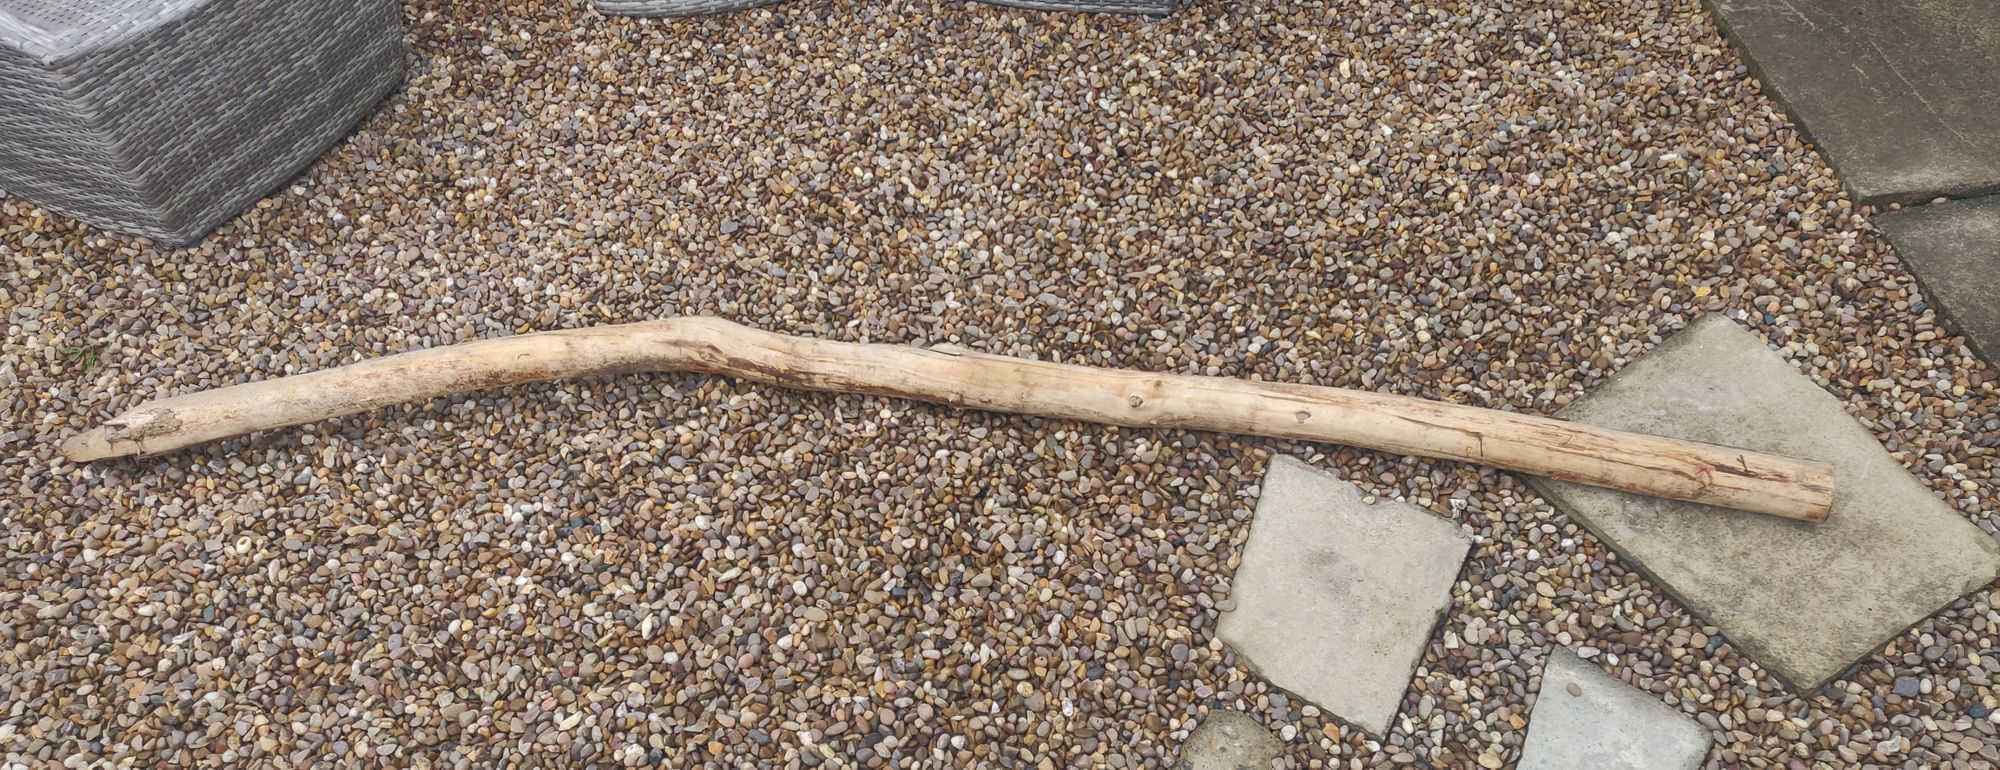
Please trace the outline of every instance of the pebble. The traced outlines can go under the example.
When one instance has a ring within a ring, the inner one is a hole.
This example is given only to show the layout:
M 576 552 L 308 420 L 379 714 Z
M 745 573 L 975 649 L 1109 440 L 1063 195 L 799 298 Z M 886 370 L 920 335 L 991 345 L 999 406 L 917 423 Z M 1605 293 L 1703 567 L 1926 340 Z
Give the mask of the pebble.
M 1980 765 L 1992 760 L 1996 608 L 1978 598 L 1943 610 L 1819 693 L 1793 693 L 1512 476 L 1468 466 L 1334 447 L 978 414 L 868 397 L 807 394 L 691 374 L 629 375 L 505 389 L 396 407 L 153 459 L 77 467 L 57 458 L 59 440 L 145 398 L 332 366 L 401 350 L 530 331 L 703 313 L 825 339 L 907 342 L 1110 366 L 1361 388 L 1552 414 L 1704 312 L 1740 318 L 1836 395 L 1932 490 L 1992 532 L 2000 486 L 2000 377 L 1942 329 L 1915 283 L 1696 4 L 1195 3 L 1165 22 L 906 0 L 797 2 L 705 20 L 607 19 L 568 2 L 405 3 L 414 64 L 407 86 L 325 159 L 196 248 L 166 252 L 0 196 L 0 693 L 0 763 L 180 766 L 490 765 L 511 754 L 522 764 L 703 767 L 1166 766 L 1209 710 L 1241 710 L 1281 735 L 1290 766 L 1470 766 L 1517 756 L 1530 716 L 1530 661 L 1553 645 L 1591 646 L 1602 667 L 1708 724 L 1720 766 Z M 1282 695 L 1214 640 L 1269 453 L 1298 454 L 1367 488 L 1449 516 L 1479 540 L 1391 735 L 1371 737 Z

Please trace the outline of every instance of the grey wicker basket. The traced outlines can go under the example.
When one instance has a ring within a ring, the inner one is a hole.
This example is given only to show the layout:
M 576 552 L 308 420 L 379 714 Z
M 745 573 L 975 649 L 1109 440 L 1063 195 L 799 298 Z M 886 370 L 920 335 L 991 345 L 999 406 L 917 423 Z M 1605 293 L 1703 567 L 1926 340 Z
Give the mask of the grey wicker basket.
M 191 243 L 281 185 L 343 137 L 401 80 L 405 53 L 397 0 L 0 0 L 0 189 L 106 229 L 148 236 L 173 247 Z
M 779 0 L 594 0 L 595 8 L 604 14 L 634 16 L 681 16 L 716 13 L 746 9 L 771 4 Z M 1181 0 L 983 0 L 992 4 L 1047 11 L 1079 11 L 1141 14 L 1160 17 L 1170 14 L 1180 5 Z

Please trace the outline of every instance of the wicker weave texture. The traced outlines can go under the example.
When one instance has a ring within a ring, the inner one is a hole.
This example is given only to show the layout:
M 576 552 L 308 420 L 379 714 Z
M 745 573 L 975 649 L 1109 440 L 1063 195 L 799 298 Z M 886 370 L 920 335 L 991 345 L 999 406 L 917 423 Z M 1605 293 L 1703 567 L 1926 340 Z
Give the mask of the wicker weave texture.
M 13 48 L 48 63 L 118 44 L 200 9 L 209 0 L 4 0 L 0 5 L 0 38 Z
M 401 79 L 405 55 L 396 0 L 217 0 L 143 3 L 125 0 L 60 0 L 64 7 L 149 6 L 153 15 L 71 14 L 66 25 L 48 24 L 50 0 L 0 0 L 0 86 L 0 188 L 103 228 L 152 237 L 171 246 L 192 242 L 278 187 L 348 133 Z M 109 17 L 124 25 L 115 30 L 90 29 Z

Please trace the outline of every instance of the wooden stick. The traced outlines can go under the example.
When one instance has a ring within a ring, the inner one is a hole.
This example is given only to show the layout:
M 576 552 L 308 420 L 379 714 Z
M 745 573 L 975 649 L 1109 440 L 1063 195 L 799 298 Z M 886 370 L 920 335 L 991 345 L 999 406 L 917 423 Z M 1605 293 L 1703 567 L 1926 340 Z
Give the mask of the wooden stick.
M 422 400 L 513 384 L 631 371 L 691 371 L 740 377 L 788 387 L 912 399 L 966 408 L 1144 428 L 1178 428 L 1343 444 L 1397 453 L 1458 460 L 1648 495 L 1813 521 L 1824 519 L 1832 503 L 1831 469 L 1824 464 L 1718 446 L 1604 429 L 1547 418 L 1346 389 L 1093 368 L 942 349 L 815 340 L 756 330 L 720 319 L 691 317 L 618 326 L 532 334 L 405 353 L 327 370 L 150 401 L 64 442 L 63 453 L 73 461 L 162 453 L 199 443 Z

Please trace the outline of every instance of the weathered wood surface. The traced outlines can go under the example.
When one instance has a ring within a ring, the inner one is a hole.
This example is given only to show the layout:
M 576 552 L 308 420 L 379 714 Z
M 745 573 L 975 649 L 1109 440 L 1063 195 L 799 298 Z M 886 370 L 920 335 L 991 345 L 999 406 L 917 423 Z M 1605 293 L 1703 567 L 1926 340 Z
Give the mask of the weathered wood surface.
M 787 387 L 911 399 L 965 408 L 1143 428 L 1174 428 L 1297 439 L 1462 461 L 1619 490 L 1810 521 L 1823 520 L 1832 503 L 1831 469 L 1824 464 L 1713 445 L 1603 429 L 1535 416 L 1338 388 L 1094 368 L 943 349 L 827 341 L 766 332 L 715 318 L 688 317 L 618 326 L 549 332 L 415 351 L 321 371 L 149 401 L 63 443 L 63 451 L 73 462 L 162 453 L 214 440 L 504 385 L 636 371 L 687 371 L 739 377 Z

